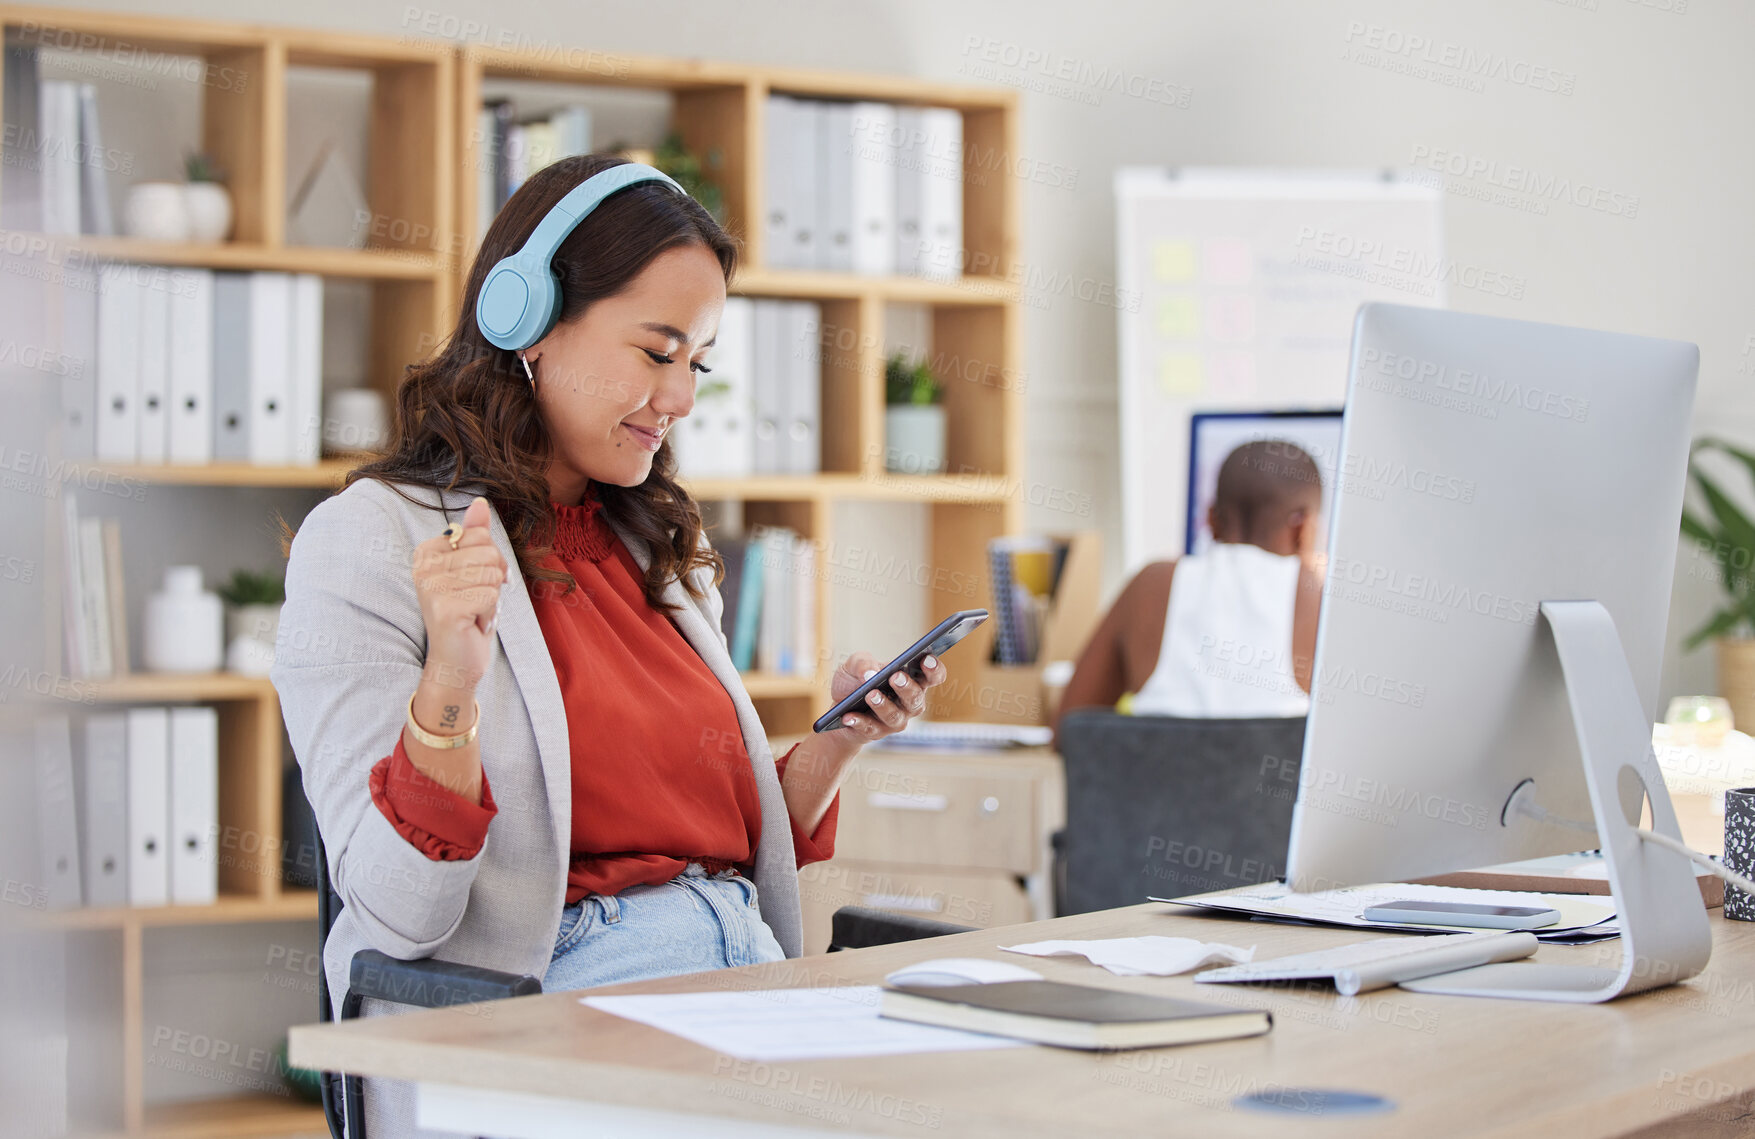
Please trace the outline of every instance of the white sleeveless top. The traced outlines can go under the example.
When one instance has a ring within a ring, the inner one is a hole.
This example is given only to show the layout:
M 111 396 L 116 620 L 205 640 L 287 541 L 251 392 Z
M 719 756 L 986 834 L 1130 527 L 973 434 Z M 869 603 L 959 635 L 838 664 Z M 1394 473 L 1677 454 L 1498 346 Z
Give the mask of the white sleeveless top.
M 1300 559 L 1271 553 L 1251 544 L 1214 543 L 1206 554 L 1183 556 L 1175 566 L 1158 663 L 1130 705 L 1133 713 L 1193 717 L 1260 717 L 1305 715 L 1309 710 L 1309 696 L 1298 687 L 1293 668 L 1293 628 Z

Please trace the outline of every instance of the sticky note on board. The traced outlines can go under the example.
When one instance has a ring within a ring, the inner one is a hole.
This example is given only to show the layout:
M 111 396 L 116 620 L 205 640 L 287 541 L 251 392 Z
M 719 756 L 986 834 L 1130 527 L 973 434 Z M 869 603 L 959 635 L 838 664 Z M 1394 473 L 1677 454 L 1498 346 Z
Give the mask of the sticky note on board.
M 1213 284 L 1233 286 L 1244 286 L 1250 283 L 1253 272 L 1253 251 L 1248 242 L 1232 238 L 1217 238 L 1206 241 L 1203 245 L 1203 267 L 1205 278 Z
M 1198 353 L 1166 353 L 1160 357 L 1158 371 L 1159 386 L 1165 395 L 1176 397 L 1199 395 L 1204 389 L 1204 376 L 1202 358 Z
M 1156 280 L 1165 283 L 1184 283 L 1193 279 L 1196 272 L 1196 252 L 1193 243 L 1185 241 L 1160 240 L 1154 244 L 1152 251 L 1153 274 Z
M 1247 397 L 1256 395 L 1256 358 L 1254 352 L 1240 351 L 1213 352 L 1208 361 L 1211 389 L 1214 394 L 1225 397 Z
M 1159 337 L 1168 340 L 1197 340 L 1200 333 L 1200 300 L 1193 294 L 1183 293 L 1169 295 L 1158 298 L 1154 311 L 1154 328 Z
M 1209 297 L 1206 306 L 1206 332 L 1209 338 L 1218 343 L 1231 344 L 1247 344 L 1255 340 L 1256 323 L 1254 297 L 1247 293 Z

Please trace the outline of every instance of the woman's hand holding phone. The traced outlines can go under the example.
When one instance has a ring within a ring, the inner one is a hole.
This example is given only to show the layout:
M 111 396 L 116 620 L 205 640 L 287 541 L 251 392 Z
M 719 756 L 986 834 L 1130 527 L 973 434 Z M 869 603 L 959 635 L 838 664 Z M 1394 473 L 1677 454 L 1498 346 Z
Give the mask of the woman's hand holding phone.
M 865 711 L 843 715 L 841 724 L 854 732 L 860 745 L 902 731 L 910 720 L 924 713 L 926 706 L 926 689 L 944 683 L 949 676 L 945 667 L 935 656 L 922 658 L 920 677 L 914 677 L 900 670 L 892 674 L 886 682 L 897 698 L 891 701 L 881 690 L 875 689 L 865 698 Z M 853 693 L 885 663 L 882 659 L 863 651 L 851 655 L 834 674 L 831 681 L 831 696 L 836 705 Z

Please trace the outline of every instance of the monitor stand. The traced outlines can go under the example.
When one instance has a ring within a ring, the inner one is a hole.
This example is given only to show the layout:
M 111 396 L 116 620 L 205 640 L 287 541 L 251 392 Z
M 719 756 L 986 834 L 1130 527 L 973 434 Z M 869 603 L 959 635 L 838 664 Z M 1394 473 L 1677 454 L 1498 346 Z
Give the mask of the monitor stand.
M 1619 792 L 1627 781 L 1637 781 L 1650 803 L 1654 831 L 1681 840 L 1679 826 L 1650 742 L 1652 736 L 1611 614 L 1597 601 L 1544 601 L 1539 610 L 1552 631 L 1566 685 L 1602 851 L 1621 929 L 1622 959 L 1619 968 L 1523 962 L 1493 964 L 1403 983 L 1402 988 L 1420 992 L 1591 1004 L 1672 984 L 1700 973 L 1710 957 L 1712 939 L 1704 904 L 1690 862 L 1679 853 L 1642 841 L 1623 811 Z

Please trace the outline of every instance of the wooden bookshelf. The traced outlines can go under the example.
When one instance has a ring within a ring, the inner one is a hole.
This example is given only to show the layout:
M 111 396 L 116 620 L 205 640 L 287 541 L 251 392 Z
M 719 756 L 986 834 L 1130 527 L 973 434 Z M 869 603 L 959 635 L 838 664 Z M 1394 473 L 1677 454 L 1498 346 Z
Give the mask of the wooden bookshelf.
M 729 225 L 746 246 L 734 293 L 821 302 L 825 331 L 821 474 L 694 480 L 688 490 L 702 500 L 738 500 L 747 524 L 783 525 L 828 548 L 837 503 L 906 501 L 927 507 L 931 563 L 952 581 L 985 583 L 987 540 L 1021 529 L 1025 506 L 1021 386 L 990 379 L 1022 375 L 1019 183 L 1003 171 L 965 181 L 965 252 L 982 273 L 951 281 L 776 269 L 766 266 L 757 219 L 762 213 L 766 98 L 769 93 L 952 107 L 961 112 L 966 143 L 978 155 L 1016 155 L 1019 105 L 1016 91 L 873 76 L 579 50 L 527 52 L 439 42 L 110 12 L 0 5 L 0 20 L 11 41 L 63 48 L 165 52 L 203 60 L 213 81 L 201 84 L 202 145 L 228 173 L 235 214 L 233 239 L 219 245 L 167 244 L 120 237 L 26 237 L 48 257 L 227 270 L 313 273 L 369 286 L 372 308 L 369 383 L 391 398 L 407 363 L 426 356 L 449 332 L 475 244 L 475 116 L 485 85 L 509 80 L 661 91 L 671 100 L 674 124 L 695 153 L 713 152 Z M 214 905 L 86 910 L 42 916 L 42 924 L 68 937 L 120 939 L 121 1107 L 112 1129 L 130 1136 L 245 1136 L 321 1130 L 321 1112 L 290 1098 L 262 1095 L 149 1105 L 145 1102 L 144 939 L 165 928 L 314 920 L 314 894 L 281 886 L 278 854 L 222 860 L 221 897 Z M 290 244 L 287 232 L 288 70 L 329 68 L 370 75 L 370 167 L 363 172 L 371 217 L 363 249 Z M 205 702 L 217 706 L 221 720 L 221 824 L 278 853 L 282 730 L 278 698 L 267 680 L 224 675 L 135 675 L 87 684 L 102 704 Z M 918 476 L 889 473 L 883 466 L 883 358 L 886 305 L 921 305 L 929 310 L 933 351 L 971 365 L 946 386 L 950 475 Z M 359 459 L 329 458 L 305 466 L 89 464 L 154 486 L 336 489 Z M 826 587 L 818 592 L 819 664 L 813 676 L 745 675 L 770 735 L 798 735 L 827 704 L 831 610 Z M 936 693 L 931 714 L 941 719 L 980 717 L 978 692 Z M 934 616 L 971 603 L 963 591 L 929 595 Z M 971 656 L 989 651 L 992 623 L 972 637 Z
M 148 1108 L 143 1122 L 145 1135 L 152 1139 L 243 1139 L 258 1136 L 268 1139 L 296 1134 L 326 1134 L 327 1128 L 321 1107 L 290 1096 L 259 1094 L 160 1104 Z
M 723 193 L 726 226 L 744 243 L 744 259 L 731 291 L 744 295 L 818 301 L 823 311 L 822 473 L 815 476 L 701 480 L 689 486 L 696 497 L 745 501 L 747 521 L 771 520 L 783 501 L 797 503 L 790 526 L 826 547 L 832 540 L 829 506 L 841 501 L 899 501 L 926 504 L 930 513 L 930 561 L 944 580 L 987 587 L 987 540 L 1021 530 L 1024 514 L 1021 289 L 1017 282 L 1020 206 L 1018 181 L 1001 171 L 964 179 L 964 260 L 983 272 L 951 281 L 770 268 L 762 248 L 763 178 L 767 96 L 771 91 L 824 99 L 865 99 L 957 109 L 962 117 L 967 154 L 992 157 L 1018 153 L 1018 98 L 1010 89 L 936 83 L 907 78 L 651 57 L 617 52 L 526 51 L 471 45 L 461 48 L 457 71 L 457 175 L 454 179 L 459 257 L 458 292 L 478 242 L 475 171 L 487 160 L 476 122 L 485 91 L 517 91 L 517 83 L 648 90 L 669 96 L 674 125 L 693 154 L 712 156 L 709 171 Z M 947 466 L 955 475 L 899 475 L 883 468 L 883 358 L 885 307 L 898 302 L 929 307 L 933 355 L 963 362 L 965 372 L 946 381 Z M 813 714 L 808 700 L 757 697 L 765 724 L 776 734 L 806 731 Z M 935 693 L 931 714 L 940 718 L 980 718 L 981 694 L 967 685 Z M 947 590 L 930 596 L 929 610 L 937 616 L 968 605 L 967 594 Z M 992 628 L 986 625 L 971 637 L 970 657 L 990 651 Z M 818 629 L 829 644 L 827 590 L 819 591 Z M 826 698 L 828 675 L 823 668 L 814 697 Z
M 45 915 L 40 921 L 44 927 L 65 930 L 113 930 L 170 926 L 221 925 L 289 921 L 315 920 L 317 912 L 316 890 L 292 889 L 267 897 L 251 895 L 223 895 L 214 903 L 207 905 L 173 905 L 153 907 L 120 907 L 86 908 Z

